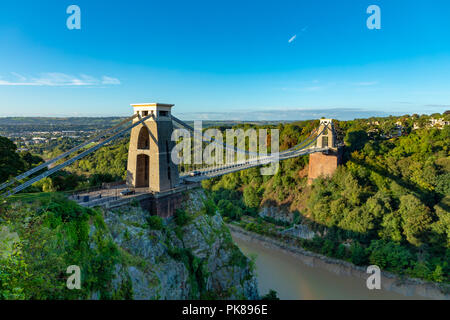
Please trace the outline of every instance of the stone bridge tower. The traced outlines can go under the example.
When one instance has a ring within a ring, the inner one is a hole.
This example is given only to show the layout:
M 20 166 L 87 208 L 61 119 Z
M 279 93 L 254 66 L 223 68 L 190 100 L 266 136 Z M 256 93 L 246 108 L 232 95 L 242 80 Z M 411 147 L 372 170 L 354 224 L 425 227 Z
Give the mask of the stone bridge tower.
M 338 147 L 333 121 L 332 119 L 321 119 L 318 132 L 321 133 L 317 139 L 315 147 L 320 148 L 329 148 L 327 151 L 310 154 L 309 163 L 308 184 L 312 184 L 313 180 L 323 175 L 324 177 L 333 175 L 337 168 L 342 162 L 342 148 Z
M 172 104 L 147 103 L 146 104 L 133 104 L 134 113 L 140 116 L 132 121 L 136 122 L 140 119 L 152 115 L 153 116 L 132 129 L 131 134 L 128 158 L 127 175 L 127 184 L 135 188 L 146 188 L 150 191 L 155 192 L 163 192 L 175 188 L 179 183 L 178 167 L 171 161 L 171 152 L 175 143 L 171 141 L 171 137 L 173 130 L 171 115 Z
M 321 118 L 318 132 L 321 133 L 316 142 L 316 147 L 321 148 L 329 147 L 335 149 L 337 145 L 336 140 L 336 136 L 334 128 L 333 120 L 331 119 L 322 119 Z

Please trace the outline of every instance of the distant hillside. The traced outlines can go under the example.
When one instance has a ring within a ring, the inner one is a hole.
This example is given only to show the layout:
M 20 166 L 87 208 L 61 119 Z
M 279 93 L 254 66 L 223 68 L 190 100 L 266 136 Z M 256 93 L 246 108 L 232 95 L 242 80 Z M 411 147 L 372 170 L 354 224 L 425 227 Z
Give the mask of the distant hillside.
M 126 118 L 127 117 L 4 117 L 0 117 L 0 134 L 5 134 L 25 132 L 41 131 L 89 131 L 109 128 L 113 126 Z M 203 127 L 217 126 L 226 127 L 230 127 L 239 124 L 250 124 L 259 125 L 276 124 L 281 123 L 278 121 L 203 121 Z M 193 125 L 193 121 L 187 121 L 188 124 Z

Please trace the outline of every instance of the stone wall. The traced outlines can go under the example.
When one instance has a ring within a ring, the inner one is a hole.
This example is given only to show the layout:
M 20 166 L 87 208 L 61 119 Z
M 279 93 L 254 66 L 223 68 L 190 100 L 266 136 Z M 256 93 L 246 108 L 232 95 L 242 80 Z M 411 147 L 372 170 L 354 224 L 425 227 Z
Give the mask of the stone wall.
M 339 150 L 335 152 L 331 152 L 327 154 L 321 152 L 310 154 L 309 163 L 308 184 L 312 184 L 313 180 L 321 176 L 329 176 L 333 175 L 337 168 L 342 162 L 342 153 L 341 149 L 337 149 Z
M 140 201 L 141 207 L 146 210 L 152 215 L 157 215 L 163 218 L 168 218 L 174 216 L 176 210 L 182 207 L 183 201 L 183 193 L 179 192 L 162 197 L 149 197 Z

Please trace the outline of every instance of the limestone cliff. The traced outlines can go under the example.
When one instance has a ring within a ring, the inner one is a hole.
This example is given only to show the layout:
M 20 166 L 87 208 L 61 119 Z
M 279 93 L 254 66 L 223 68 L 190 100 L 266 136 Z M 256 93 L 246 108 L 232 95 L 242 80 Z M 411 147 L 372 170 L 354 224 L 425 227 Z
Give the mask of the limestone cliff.
M 167 220 L 161 230 L 152 230 L 148 223 L 149 214 L 138 207 L 124 207 L 104 212 L 105 222 L 111 233 L 112 239 L 116 243 L 125 259 L 123 264 L 116 266 L 116 277 L 114 281 L 115 289 L 126 286 L 130 287 L 134 299 L 201 299 L 205 298 L 224 299 L 258 299 L 256 280 L 251 267 L 251 263 L 233 243 L 228 229 L 224 224 L 219 214 L 211 216 L 202 213 L 204 193 L 200 190 L 195 190 L 185 194 L 184 209 L 187 213 L 188 221 L 184 226 L 177 225 L 175 219 Z
M 251 261 L 245 257 L 233 242 L 229 231 L 218 214 L 203 209 L 203 190 L 194 190 L 184 195 L 184 207 L 179 217 L 164 221 L 157 217 L 153 217 L 136 204 L 109 210 L 83 208 L 59 195 L 44 194 L 38 198 L 20 197 L 3 206 L 0 216 L 0 299 L 237 299 L 258 299 L 259 295 Z M 67 275 L 66 270 L 69 265 L 78 265 L 82 272 L 81 290 L 70 290 L 66 287 Z

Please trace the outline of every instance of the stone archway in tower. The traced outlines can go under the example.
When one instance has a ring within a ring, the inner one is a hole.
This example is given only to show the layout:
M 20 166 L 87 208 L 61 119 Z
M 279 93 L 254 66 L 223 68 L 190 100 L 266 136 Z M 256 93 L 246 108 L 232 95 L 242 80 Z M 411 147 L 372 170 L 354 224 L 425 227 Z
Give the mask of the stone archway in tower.
M 139 133 L 138 140 L 138 149 L 143 150 L 149 150 L 150 148 L 150 133 L 146 126 L 142 126 L 142 127 Z
M 136 187 L 139 188 L 149 187 L 149 174 L 150 160 L 148 155 L 143 154 L 139 154 L 138 156 L 137 154 L 136 176 Z

